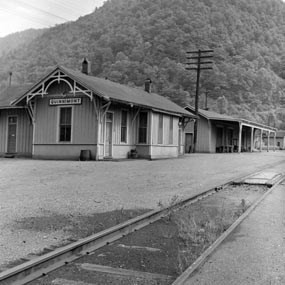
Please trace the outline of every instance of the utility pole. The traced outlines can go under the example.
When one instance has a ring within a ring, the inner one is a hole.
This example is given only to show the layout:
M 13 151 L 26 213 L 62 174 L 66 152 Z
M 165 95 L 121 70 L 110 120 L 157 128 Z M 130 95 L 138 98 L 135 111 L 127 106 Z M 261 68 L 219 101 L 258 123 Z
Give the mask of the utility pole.
M 185 69 L 190 70 L 196 70 L 197 72 L 196 84 L 195 105 L 195 114 L 198 118 L 199 111 L 198 113 L 199 105 L 199 88 L 200 74 L 201 70 L 207 70 L 212 69 L 212 61 L 207 61 L 208 59 L 213 57 L 212 52 L 213 54 L 213 50 L 200 50 L 196 51 L 191 51 L 187 52 L 187 54 L 191 55 L 186 58 L 190 61 L 186 64 L 190 66 Z M 194 154 L 196 152 L 197 144 L 197 137 L 198 121 L 196 118 L 194 125 L 194 143 L 193 150 Z

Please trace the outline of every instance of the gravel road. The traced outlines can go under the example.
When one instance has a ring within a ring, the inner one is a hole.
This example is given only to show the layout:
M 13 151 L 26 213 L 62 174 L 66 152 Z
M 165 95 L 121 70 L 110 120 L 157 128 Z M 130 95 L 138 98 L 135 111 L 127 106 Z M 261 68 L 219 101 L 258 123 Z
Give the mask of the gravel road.
M 17 159 L 0 159 L 0 270 L 4 269 L 7 263 L 40 251 L 45 247 L 59 244 L 69 238 L 68 227 L 80 216 L 85 216 L 123 208 L 128 209 L 144 208 L 151 209 L 158 207 L 158 202 L 167 203 L 177 194 L 180 198 L 195 194 L 227 181 L 232 178 L 247 174 L 272 165 L 281 165 L 280 169 L 285 166 L 285 152 L 273 152 L 230 154 L 192 154 L 176 159 L 150 161 L 146 160 L 133 160 L 100 162 L 60 161 Z

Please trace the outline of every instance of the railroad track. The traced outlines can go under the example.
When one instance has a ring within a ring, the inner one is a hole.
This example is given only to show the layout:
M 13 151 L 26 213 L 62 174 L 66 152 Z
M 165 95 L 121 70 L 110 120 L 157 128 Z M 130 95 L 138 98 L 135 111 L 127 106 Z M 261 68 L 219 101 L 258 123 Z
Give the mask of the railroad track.
M 41 277 L 46 276 L 51 272 L 61 267 L 66 266 L 85 256 L 90 256 L 97 250 L 149 225 L 167 216 L 171 213 L 189 205 L 193 204 L 220 191 L 234 182 L 232 180 L 210 189 L 200 194 L 192 196 L 186 199 L 180 201 L 173 205 L 158 210 L 154 210 L 98 233 L 65 246 L 55 250 L 49 253 L 35 258 L 29 261 L 10 269 L 0 273 L 0 284 L 7 285 L 19 285 L 26 284 Z M 183 284 L 185 278 L 199 266 L 211 251 L 219 245 L 224 239 L 244 218 L 244 216 L 251 212 L 264 197 L 266 193 L 241 216 L 214 244 L 189 268 L 176 280 L 172 280 L 172 277 L 167 275 L 150 273 L 138 273 L 140 272 L 121 269 L 117 272 L 114 268 L 97 265 L 91 266 L 87 263 L 80 263 L 75 266 L 80 266 L 81 270 L 88 268 L 90 270 L 132 276 L 138 279 L 142 278 L 152 280 L 163 279 L 176 285 Z M 54 284 L 66 285 L 85 284 L 90 283 L 65 283 L 59 278 Z M 243 181 L 251 175 L 249 175 L 235 179 L 237 181 Z M 274 183 L 277 184 L 284 178 L 279 176 Z M 153 284 L 151 283 L 129 283 L 132 284 Z M 147 249 L 151 251 L 156 249 Z M 161 283 L 152 283 L 156 285 Z

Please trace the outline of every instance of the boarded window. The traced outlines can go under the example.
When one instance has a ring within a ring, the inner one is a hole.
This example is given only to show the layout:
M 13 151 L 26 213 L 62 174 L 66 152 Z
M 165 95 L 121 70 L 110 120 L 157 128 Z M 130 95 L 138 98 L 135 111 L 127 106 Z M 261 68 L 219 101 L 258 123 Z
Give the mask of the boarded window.
M 163 142 L 163 115 L 161 114 L 159 114 L 158 129 L 158 144 L 162 144 Z
M 121 142 L 126 143 L 127 143 L 127 111 L 123 110 L 121 113 Z
M 139 131 L 138 142 L 141 143 L 147 143 L 147 129 L 148 113 L 146 112 L 140 112 L 139 119 Z
M 174 117 L 170 116 L 169 129 L 169 144 L 173 144 L 173 118 Z
M 72 107 L 63 107 L 61 108 L 60 109 L 60 116 L 59 137 L 59 141 L 62 142 L 70 142 L 71 140 L 71 130 L 72 112 Z

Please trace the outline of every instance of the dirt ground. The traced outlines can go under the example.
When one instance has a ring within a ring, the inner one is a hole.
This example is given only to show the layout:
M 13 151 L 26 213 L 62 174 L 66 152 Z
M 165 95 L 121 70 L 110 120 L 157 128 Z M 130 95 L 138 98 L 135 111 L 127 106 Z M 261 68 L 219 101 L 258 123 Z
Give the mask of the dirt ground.
M 39 253 L 46 247 L 55 246 L 65 243 L 72 239 L 91 234 L 108 225 L 104 218 L 98 220 L 99 214 L 115 211 L 114 219 L 118 219 L 117 212 L 121 213 L 122 219 L 134 216 L 144 211 L 155 208 L 161 203 L 167 203 L 176 195 L 180 198 L 192 196 L 236 177 L 254 172 L 264 167 L 277 168 L 281 171 L 285 169 L 285 152 L 261 152 L 263 153 L 221 154 L 195 154 L 187 155 L 183 158 L 153 161 L 143 160 L 132 160 L 109 162 L 49 161 L 17 159 L 0 159 L 0 270 L 4 270 L 7 263 L 23 258 L 32 253 Z M 98 219 L 91 219 L 95 213 Z M 76 227 L 77 236 L 73 231 Z

